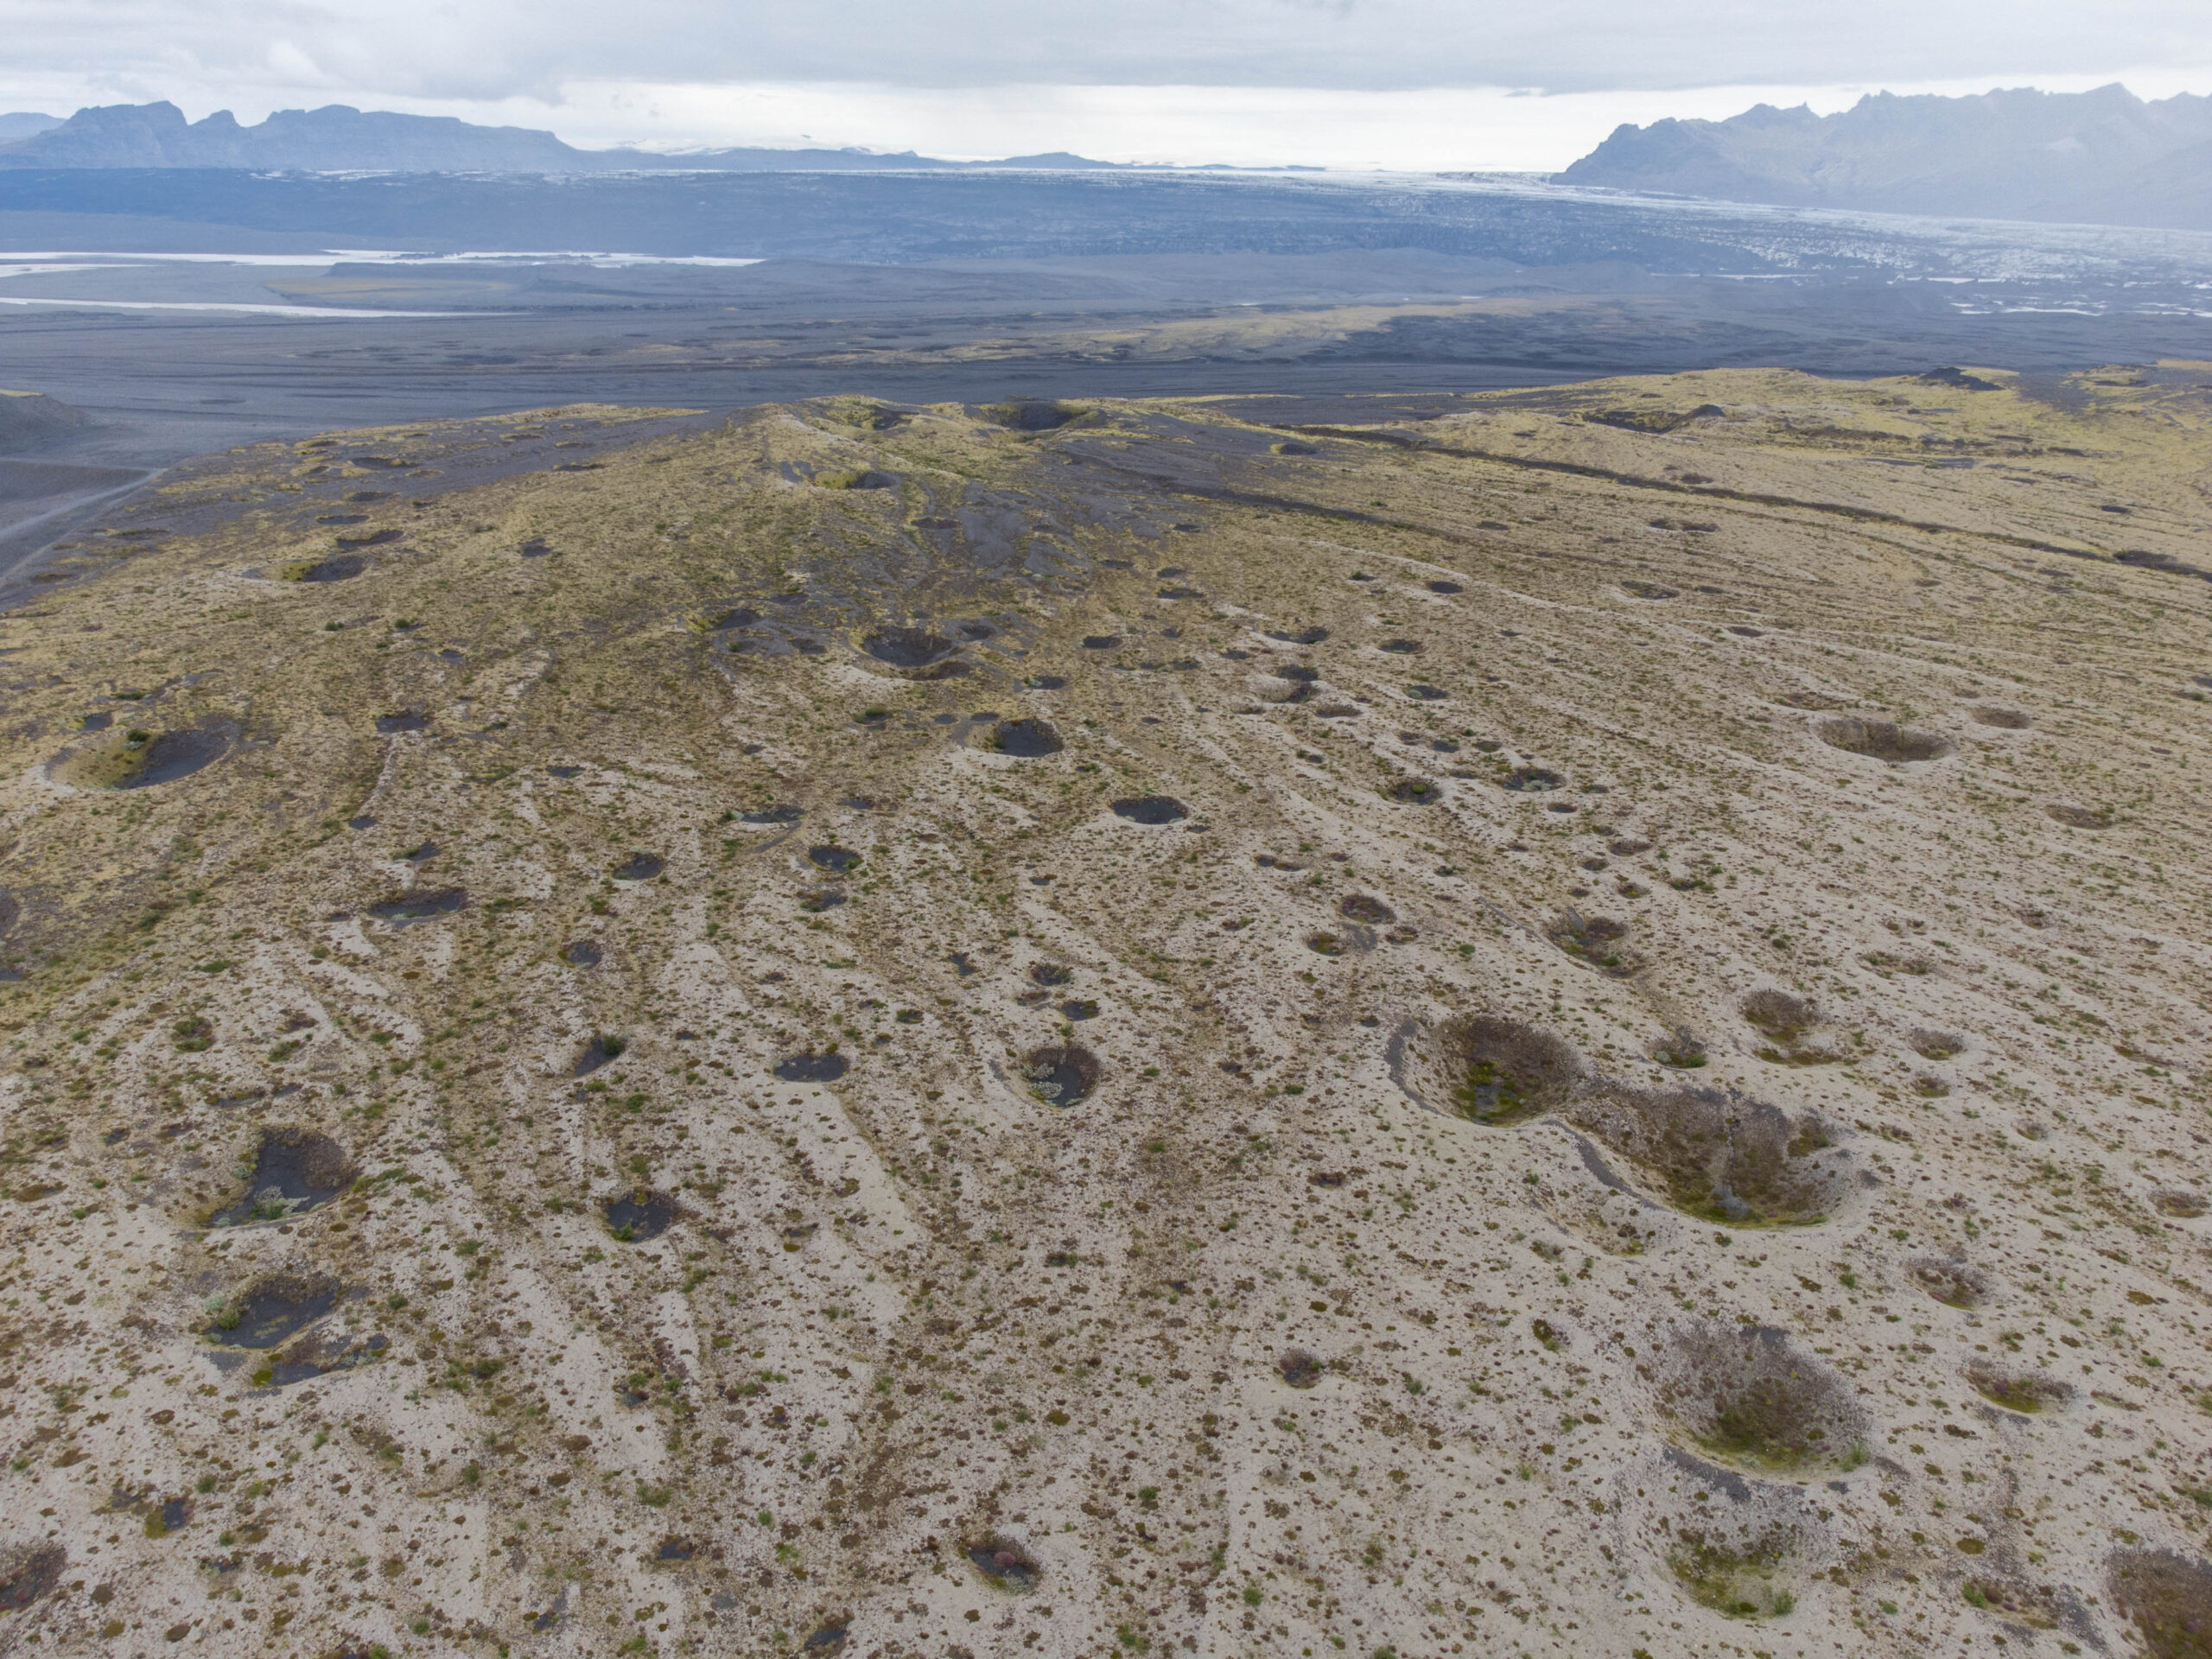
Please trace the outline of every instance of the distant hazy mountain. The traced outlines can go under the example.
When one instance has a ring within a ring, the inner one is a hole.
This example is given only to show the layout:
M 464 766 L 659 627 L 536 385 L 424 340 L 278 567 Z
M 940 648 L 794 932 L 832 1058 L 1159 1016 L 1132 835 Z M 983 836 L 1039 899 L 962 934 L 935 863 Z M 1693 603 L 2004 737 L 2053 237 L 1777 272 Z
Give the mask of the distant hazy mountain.
M 2077 95 L 2014 89 L 1967 97 L 1868 95 L 1849 111 L 1823 118 L 1807 109 L 1760 105 L 1722 122 L 1662 120 L 1646 127 L 1622 125 L 1594 151 L 1557 176 L 1557 181 L 1780 205 L 1844 207 L 1879 211 L 2212 230 L 2212 98 L 2184 94 L 2146 104 L 2117 84 Z
M 587 157 L 548 133 L 520 129 L 474 127 L 454 118 L 366 112 L 343 106 L 276 112 L 257 126 L 241 126 L 227 110 L 189 124 L 176 105 L 164 103 L 84 108 L 59 125 L 0 148 L 0 165 L 60 168 L 207 167 L 270 170 L 549 171 L 590 165 Z
M 226 111 L 191 124 L 175 105 L 162 103 L 84 108 L 65 121 L 38 115 L 0 116 L 0 167 L 39 169 L 210 168 L 296 172 L 395 171 L 414 173 L 481 172 L 543 174 L 621 170 L 824 171 L 948 169 L 973 166 L 1092 169 L 1120 167 L 1063 153 L 983 163 L 960 163 L 906 153 L 887 155 L 849 149 L 728 149 L 675 154 L 624 149 L 591 151 L 569 146 L 547 130 L 478 126 L 453 118 L 360 111 L 343 105 L 274 112 L 258 125 L 243 126 Z

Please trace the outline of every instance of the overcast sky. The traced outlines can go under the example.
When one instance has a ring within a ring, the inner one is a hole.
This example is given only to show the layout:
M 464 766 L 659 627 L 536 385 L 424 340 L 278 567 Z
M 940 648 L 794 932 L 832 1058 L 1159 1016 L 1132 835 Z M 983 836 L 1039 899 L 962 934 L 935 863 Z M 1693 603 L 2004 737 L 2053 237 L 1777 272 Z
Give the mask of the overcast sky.
M 171 99 L 195 118 L 226 106 L 249 122 L 276 108 L 342 103 L 546 127 L 584 145 L 823 143 L 975 156 L 1066 147 L 1116 159 L 1315 162 L 1346 166 L 1558 166 L 1624 120 L 1730 113 L 1761 99 L 1835 109 L 1866 89 L 1967 91 L 2024 84 L 2072 91 L 2120 79 L 2145 96 L 2212 88 L 2212 4 L 2198 0 L 0 0 L 0 107 L 67 112 L 82 104 Z

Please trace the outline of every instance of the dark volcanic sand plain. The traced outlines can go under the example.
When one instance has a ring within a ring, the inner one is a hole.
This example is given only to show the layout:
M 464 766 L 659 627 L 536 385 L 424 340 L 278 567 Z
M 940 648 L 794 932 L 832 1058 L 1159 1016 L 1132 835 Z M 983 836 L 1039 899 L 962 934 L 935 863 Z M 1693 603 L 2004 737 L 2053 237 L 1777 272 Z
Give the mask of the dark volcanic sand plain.
M 13 564 L 97 505 L 109 483 L 63 480 L 54 463 L 142 474 L 231 445 L 323 430 L 589 402 L 726 409 L 858 391 L 917 404 L 1032 397 L 1382 398 L 1363 411 L 1270 404 L 1263 419 L 1384 419 L 1449 409 L 1452 393 L 1710 367 L 1788 366 L 1829 376 L 1880 376 L 1975 361 L 2050 378 L 2101 364 L 2212 357 L 2201 286 L 2212 239 L 2179 233 L 1845 214 L 1549 190 L 1512 181 L 1056 175 L 747 175 L 587 179 L 284 176 L 184 169 L 0 175 L 0 245 L 29 258 L 0 275 L 0 382 L 82 410 L 88 424 L 32 450 L 0 435 L 10 474 L 39 472 L 36 505 L 10 482 L 0 496 L 0 566 Z
M 2206 974 L 2207 368 L 2181 364 L 2026 380 L 2001 370 L 1848 382 L 1746 369 L 1453 397 L 1414 422 L 1195 400 L 556 408 L 263 442 L 183 466 L 71 536 L 0 625 L 8 680 L 4 961 L 6 1637 L 28 1651 L 302 1653 L 1849 1654 L 2197 1650 L 2208 1604 Z

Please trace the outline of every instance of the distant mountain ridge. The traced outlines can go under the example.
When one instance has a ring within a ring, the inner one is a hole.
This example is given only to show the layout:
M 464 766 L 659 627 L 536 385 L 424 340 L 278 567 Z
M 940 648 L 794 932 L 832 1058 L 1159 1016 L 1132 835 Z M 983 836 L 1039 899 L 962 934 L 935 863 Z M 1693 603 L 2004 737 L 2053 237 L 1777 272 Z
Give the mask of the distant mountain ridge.
M 629 149 L 588 150 L 569 146 L 548 130 L 474 125 L 453 118 L 363 111 L 343 105 L 276 111 L 257 125 L 242 125 L 226 110 L 192 123 L 171 103 L 87 107 L 60 122 L 46 116 L 0 116 L 0 168 L 51 169 L 210 168 L 288 172 L 572 173 L 630 170 L 804 171 L 948 170 L 984 167 L 1125 170 L 1128 166 L 1061 153 L 964 163 L 905 152 L 887 156 L 856 149 L 734 148 L 675 154 Z
M 2116 84 L 2075 95 L 2013 89 L 1967 97 L 1867 95 L 1850 110 L 1827 117 L 1764 105 L 1721 122 L 1665 120 L 1643 127 L 1624 124 L 1555 181 L 1767 204 L 2212 231 L 2212 97 L 2184 94 L 2147 103 Z

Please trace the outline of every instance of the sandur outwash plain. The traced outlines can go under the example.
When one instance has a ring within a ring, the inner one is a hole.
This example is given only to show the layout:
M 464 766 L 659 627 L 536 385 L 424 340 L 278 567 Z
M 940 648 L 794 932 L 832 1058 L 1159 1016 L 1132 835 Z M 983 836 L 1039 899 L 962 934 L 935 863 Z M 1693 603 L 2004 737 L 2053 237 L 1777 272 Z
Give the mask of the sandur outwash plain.
M 4 1123 L 0 1649 L 23 1653 L 1446 1656 L 2205 1653 L 2212 1612 L 2204 731 L 2212 688 L 2212 367 L 2177 364 L 2023 384 L 1996 370 L 1847 383 L 1751 370 L 1469 396 L 1418 425 L 1271 426 L 1260 400 L 899 406 L 856 397 L 719 413 L 585 406 L 250 447 L 176 470 L 76 537 L 0 626 L 6 669 Z

